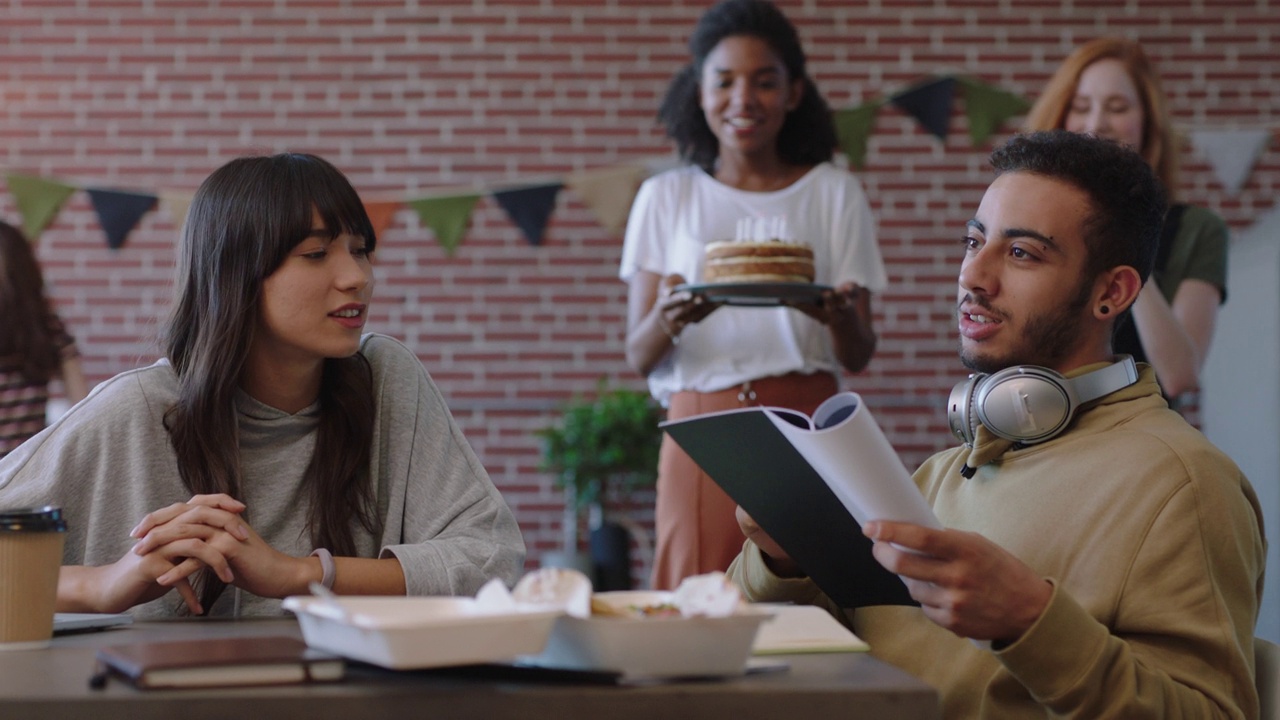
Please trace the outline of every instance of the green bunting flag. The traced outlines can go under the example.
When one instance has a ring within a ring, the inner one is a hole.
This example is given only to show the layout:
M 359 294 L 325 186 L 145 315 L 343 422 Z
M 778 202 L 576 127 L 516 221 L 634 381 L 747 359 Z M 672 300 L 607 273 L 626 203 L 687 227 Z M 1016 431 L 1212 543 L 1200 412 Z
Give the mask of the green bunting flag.
M 972 78 L 960 77 L 956 79 L 960 83 L 965 99 L 965 106 L 970 136 L 974 147 L 980 146 L 1009 118 L 1025 114 L 1030 108 L 1030 104 L 1025 98 Z
M 447 255 L 451 257 L 463 238 L 474 206 L 482 193 L 472 193 L 463 195 L 441 196 L 406 201 L 407 205 L 417 212 L 423 223 L 432 229 L 439 243 L 445 250 Z
M 865 163 L 868 141 L 877 114 L 884 101 L 880 100 L 866 103 L 852 109 L 834 111 L 833 118 L 836 129 L 839 146 L 855 167 L 862 168 Z
M 29 241 L 35 243 L 41 234 L 76 188 L 59 182 L 38 177 L 10 172 L 7 176 L 7 184 L 23 217 L 23 229 Z

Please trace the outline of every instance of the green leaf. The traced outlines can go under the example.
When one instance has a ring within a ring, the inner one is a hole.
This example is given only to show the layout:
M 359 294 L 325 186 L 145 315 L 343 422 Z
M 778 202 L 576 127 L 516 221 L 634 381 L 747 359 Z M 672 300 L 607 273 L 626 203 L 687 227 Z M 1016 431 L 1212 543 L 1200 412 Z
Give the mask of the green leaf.
M 662 418 L 662 411 L 645 392 L 626 389 L 610 389 L 602 378 L 593 398 L 576 397 L 564 407 L 557 425 L 535 431 L 542 440 L 543 453 L 539 469 L 554 473 L 557 487 L 570 488 L 578 508 L 603 500 L 610 488 L 624 490 L 651 485 L 655 481 L 661 434 L 658 424 Z

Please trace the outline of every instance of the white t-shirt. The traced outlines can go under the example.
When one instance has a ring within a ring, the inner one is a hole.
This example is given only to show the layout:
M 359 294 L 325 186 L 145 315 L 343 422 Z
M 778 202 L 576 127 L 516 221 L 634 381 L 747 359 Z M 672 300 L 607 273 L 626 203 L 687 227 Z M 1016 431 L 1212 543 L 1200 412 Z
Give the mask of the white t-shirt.
M 619 276 L 627 282 L 641 269 L 661 275 L 679 273 L 693 284 L 701 281 L 705 246 L 712 241 L 734 239 L 740 218 L 784 216 L 792 238 L 809 243 L 815 252 L 815 283 L 834 286 L 850 280 L 876 294 L 887 287 L 887 277 L 876 240 L 869 204 L 856 177 L 830 163 L 821 163 L 786 189 L 768 192 L 749 192 L 726 186 L 695 166 L 683 167 L 661 173 L 644 182 L 634 201 L 626 230 Z M 709 392 L 731 387 L 752 379 L 790 373 L 839 372 L 828 328 L 792 308 L 724 307 L 719 308 L 702 322 L 688 326 L 680 336 L 680 342 L 648 375 L 650 391 L 665 407 L 672 392 L 683 390 Z

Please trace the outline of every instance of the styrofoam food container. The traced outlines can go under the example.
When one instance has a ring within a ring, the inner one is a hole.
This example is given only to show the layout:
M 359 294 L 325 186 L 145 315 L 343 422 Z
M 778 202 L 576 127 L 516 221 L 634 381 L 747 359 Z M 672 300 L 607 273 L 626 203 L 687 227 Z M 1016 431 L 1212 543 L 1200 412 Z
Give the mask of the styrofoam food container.
M 744 673 L 758 629 L 772 614 L 766 610 L 745 604 L 736 613 L 726 617 L 619 617 L 597 616 L 578 618 L 566 615 L 558 617 L 544 651 L 528 661 L 539 665 L 577 669 L 616 671 L 628 679 L 731 676 Z M 647 591 L 596 592 L 592 601 L 621 608 L 657 605 L 670 601 L 672 593 Z
M 284 600 L 283 607 L 297 615 L 307 646 L 392 669 L 409 669 L 508 661 L 523 655 L 536 654 L 544 648 L 555 621 L 563 611 L 544 607 L 527 607 L 496 609 L 478 605 L 475 599 L 466 597 L 344 596 L 335 602 L 312 596 L 291 596 Z

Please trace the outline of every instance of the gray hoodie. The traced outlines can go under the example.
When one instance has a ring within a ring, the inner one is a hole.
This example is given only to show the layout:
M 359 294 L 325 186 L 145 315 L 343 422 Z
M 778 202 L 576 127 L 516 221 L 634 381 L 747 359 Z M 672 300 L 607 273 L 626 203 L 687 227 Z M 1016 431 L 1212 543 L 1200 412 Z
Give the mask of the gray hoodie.
M 359 557 L 396 557 L 402 565 L 409 595 L 471 595 L 487 580 L 498 576 L 511 586 L 522 570 L 525 548 L 515 519 L 453 420 L 436 386 L 411 350 L 390 337 L 370 333 L 363 338 L 361 350 L 372 366 L 376 413 L 369 472 L 383 531 L 374 537 L 356 523 L 353 530 Z M 123 373 L 103 383 L 55 423 L 0 460 L 0 507 L 61 505 L 69 526 L 63 564 L 97 566 L 115 562 L 137 542 L 128 533 L 147 513 L 191 497 L 180 478 L 162 415 L 176 399 L 177 376 L 166 360 Z M 237 397 L 245 519 L 272 548 L 292 556 L 307 556 L 313 549 L 306 527 L 308 497 L 302 476 L 314 449 L 319 403 L 290 416 L 241 393 Z M 173 617 L 180 603 L 175 592 L 132 609 L 136 618 Z M 281 614 L 279 601 L 240 592 L 240 616 Z M 232 616 L 237 592 L 227 589 L 208 614 Z

